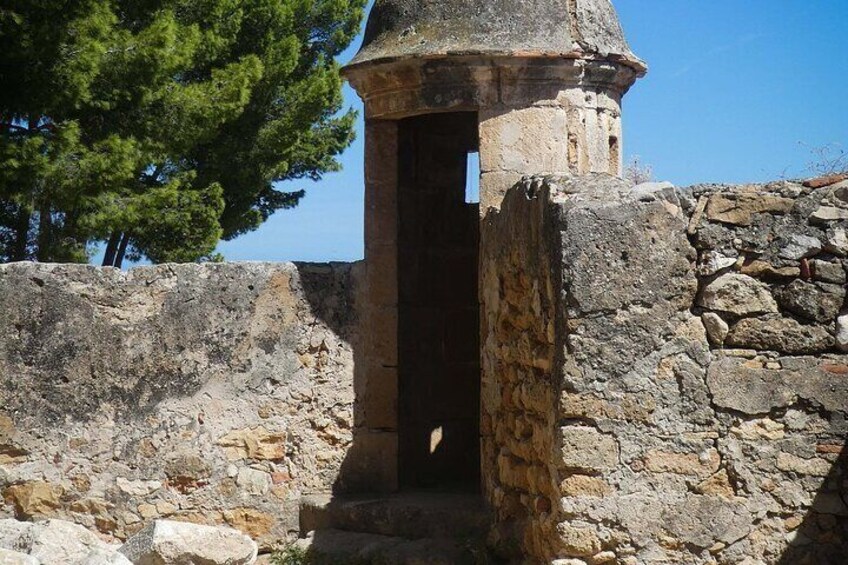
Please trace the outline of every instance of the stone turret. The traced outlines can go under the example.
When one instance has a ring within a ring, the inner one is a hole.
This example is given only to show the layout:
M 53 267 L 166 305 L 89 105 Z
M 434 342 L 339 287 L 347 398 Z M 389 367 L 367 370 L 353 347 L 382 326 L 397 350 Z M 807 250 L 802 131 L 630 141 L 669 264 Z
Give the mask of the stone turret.
M 366 118 L 393 120 L 426 113 L 466 111 L 478 112 L 482 177 L 481 195 L 482 209 L 498 206 L 502 192 L 525 174 L 556 173 L 621 172 L 621 98 L 648 67 L 629 49 L 615 11 L 609 0 L 377 0 L 369 18 L 363 47 L 344 72 L 366 104 Z
M 368 483 L 358 486 L 375 491 L 462 484 L 480 489 L 480 304 L 478 288 L 481 241 L 480 220 L 499 208 L 505 192 L 526 174 L 621 173 L 621 97 L 646 70 L 645 64 L 630 51 L 610 0 L 377 0 L 370 15 L 362 49 L 343 72 L 365 102 L 366 270 L 364 337 L 357 388 L 363 406 L 358 414 L 355 444 Z M 479 203 L 467 194 L 469 154 L 480 153 Z

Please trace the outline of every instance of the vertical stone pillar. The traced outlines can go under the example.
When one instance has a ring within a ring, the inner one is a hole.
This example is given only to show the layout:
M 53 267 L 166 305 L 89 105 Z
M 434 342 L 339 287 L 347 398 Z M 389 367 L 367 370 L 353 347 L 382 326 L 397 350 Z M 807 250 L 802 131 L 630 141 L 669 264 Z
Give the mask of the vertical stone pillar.
M 396 490 L 398 482 L 397 456 L 398 448 L 397 422 L 398 358 L 398 272 L 397 264 L 398 248 L 397 212 L 398 174 L 398 122 L 386 120 L 367 120 L 365 132 L 365 179 L 366 183 L 365 204 L 365 251 L 366 273 L 365 367 L 357 398 L 363 398 L 360 430 L 357 439 L 361 445 L 371 489 L 386 491 Z
M 622 171 L 622 155 L 621 94 L 616 90 L 600 87 L 585 87 L 563 90 L 558 97 L 558 103 L 567 111 L 568 135 L 568 168 L 572 174 L 581 175 L 592 173 L 607 173 L 618 177 Z
M 568 139 L 567 116 L 565 109 L 558 106 L 532 106 L 519 108 L 500 105 L 481 109 L 479 114 L 480 124 L 480 157 L 481 169 L 480 192 L 480 209 L 483 216 L 489 208 L 499 208 L 505 192 L 520 180 L 522 176 L 536 174 L 541 172 L 568 173 Z
M 515 88 L 520 91 L 514 100 L 480 109 L 481 212 L 484 216 L 488 208 L 498 208 L 505 192 L 524 176 L 540 174 L 571 174 L 604 173 L 620 175 L 622 168 L 620 94 L 604 88 L 575 87 L 562 90 L 555 93 L 541 92 L 538 99 L 533 98 L 532 87 Z

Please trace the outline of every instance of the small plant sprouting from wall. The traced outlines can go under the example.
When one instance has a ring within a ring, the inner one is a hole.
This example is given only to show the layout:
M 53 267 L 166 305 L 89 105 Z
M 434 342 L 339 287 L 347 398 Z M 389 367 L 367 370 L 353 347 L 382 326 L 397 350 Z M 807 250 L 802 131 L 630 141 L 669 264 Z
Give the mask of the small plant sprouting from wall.
M 653 179 L 653 168 L 650 164 L 646 164 L 641 161 L 641 157 L 633 155 L 625 164 L 622 177 L 633 186 L 652 181 Z
M 294 545 L 290 545 L 273 555 L 270 561 L 271 565 L 308 565 L 310 562 L 309 557 L 306 550 Z
M 383 563 L 382 559 L 373 560 L 354 555 L 341 557 L 335 556 L 316 555 L 305 549 L 296 545 L 289 545 L 272 555 L 270 561 L 270 565 L 369 565 L 373 563 Z M 502 562 L 496 559 L 489 551 L 483 538 L 468 538 L 462 545 L 463 552 L 461 558 L 457 561 L 457 565 L 496 565 Z
M 820 146 L 810 147 L 802 142 L 798 142 L 802 145 L 808 147 L 811 155 L 811 160 L 808 164 L 807 168 L 809 172 L 817 176 L 824 176 L 836 174 L 848 173 L 848 151 L 838 143 L 832 143 Z
M 271 565 L 370 565 L 372 561 L 363 557 L 353 555 L 347 556 L 314 554 L 308 550 L 296 545 L 290 545 L 273 554 L 270 560 Z

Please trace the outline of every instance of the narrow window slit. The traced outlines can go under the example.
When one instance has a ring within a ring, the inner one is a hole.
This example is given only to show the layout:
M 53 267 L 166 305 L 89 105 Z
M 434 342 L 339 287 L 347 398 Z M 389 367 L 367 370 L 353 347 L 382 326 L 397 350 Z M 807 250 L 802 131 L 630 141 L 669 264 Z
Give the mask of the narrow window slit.
M 465 195 L 465 200 L 466 204 L 479 204 L 480 200 L 480 188 L 479 184 L 480 178 L 480 157 L 478 151 L 473 151 L 468 153 L 467 164 L 467 173 Z

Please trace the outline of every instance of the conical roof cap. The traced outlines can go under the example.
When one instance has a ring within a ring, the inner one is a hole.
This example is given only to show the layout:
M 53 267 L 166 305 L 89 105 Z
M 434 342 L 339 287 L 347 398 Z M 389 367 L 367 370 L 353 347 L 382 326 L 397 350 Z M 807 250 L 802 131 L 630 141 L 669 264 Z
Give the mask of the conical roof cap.
M 645 64 L 633 54 L 625 39 L 615 10 L 610 0 L 376 0 L 367 24 L 363 46 L 349 66 L 407 58 L 437 58 L 452 55 L 472 54 L 584 58 L 597 58 L 620 61 L 644 72 Z

